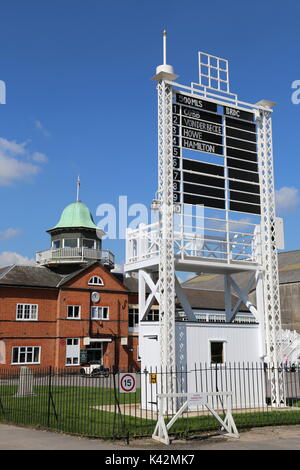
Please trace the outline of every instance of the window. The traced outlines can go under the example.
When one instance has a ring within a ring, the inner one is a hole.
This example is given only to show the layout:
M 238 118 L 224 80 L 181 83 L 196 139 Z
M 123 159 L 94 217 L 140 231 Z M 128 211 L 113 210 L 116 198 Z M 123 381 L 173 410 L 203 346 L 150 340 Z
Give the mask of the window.
M 104 346 L 103 348 L 103 343 L 96 342 L 92 342 L 85 348 L 87 349 L 83 350 L 85 355 L 85 361 L 83 362 L 96 364 L 103 365 L 103 352 Z
M 137 308 L 130 308 L 128 314 L 128 324 L 129 328 L 135 328 L 139 326 L 139 309 Z M 151 309 L 148 313 L 146 317 L 146 321 L 159 321 L 159 310 L 153 309 Z
M 67 311 L 67 318 L 70 319 L 79 319 L 80 317 L 80 315 L 81 307 L 77 305 L 69 305 Z
M 57 249 L 61 247 L 61 240 L 53 240 L 52 243 L 52 248 Z
M 96 241 L 91 239 L 83 239 L 82 241 L 82 245 L 84 248 L 95 249 L 96 247 Z
M 146 318 L 147 321 L 159 321 L 159 310 L 157 309 L 151 309 L 148 314 Z
M 131 308 L 133 309 L 129 309 L 128 316 L 128 324 L 129 328 L 133 328 L 137 326 L 138 326 L 139 322 L 139 310 L 137 309 Z
M 95 306 L 91 307 L 91 319 L 94 320 L 108 320 L 109 318 L 109 307 L 93 307 Z
M 129 328 L 135 328 L 139 326 L 139 309 L 137 308 L 130 308 L 128 314 L 128 324 Z M 146 321 L 159 321 L 159 310 L 153 309 L 151 309 L 148 313 L 146 317 Z
M 36 364 L 40 363 L 40 352 L 41 348 L 38 346 L 19 346 L 17 347 L 13 347 L 12 350 L 12 364 Z
M 37 320 L 38 318 L 38 305 L 36 304 L 17 304 L 16 311 L 16 320 L 29 321 Z
M 224 363 L 224 342 L 222 341 L 211 341 L 210 344 L 211 364 L 217 364 Z
M 80 363 L 80 346 L 79 339 L 77 338 L 68 338 L 67 340 L 66 353 L 66 365 L 79 365 Z
M 64 239 L 64 247 L 67 248 L 77 248 L 78 246 L 78 239 L 72 238 L 67 238 L 69 239 Z
M 98 276 L 94 276 L 92 277 L 91 277 L 88 283 L 90 285 L 98 285 L 103 286 L 104 284 L 102 279 Z

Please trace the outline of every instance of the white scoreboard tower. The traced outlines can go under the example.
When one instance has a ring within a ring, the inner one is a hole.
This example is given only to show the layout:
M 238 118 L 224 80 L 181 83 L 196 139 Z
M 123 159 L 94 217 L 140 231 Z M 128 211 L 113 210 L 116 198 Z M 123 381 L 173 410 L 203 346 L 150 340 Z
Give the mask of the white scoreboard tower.
M 199 82 L 186 86 L 179 84 L 171 66 L 166 63 L 166 35 L 164 31 L 163 64 L 157 67 L 153 80 L 157 81 L 158 103 L 158 192 L 153 204 L 159 212 L 159 221 L 147 226 L 143 225 L 137 230 L 127 230 L 125 271 L 139 272 L 139 322 L 145 320 L 154 300 L 158 300 L 160 316 L 160 364 L 163 370 L 176 371 L 175 312 L 175 296 L 179 299 L 184 309 L 188 320 L 195 321 L 195 316 L 176 277 L 176 271 L 224 274 L 226 323 L 234 322 L 241 303 L 245 304 L 260 324 L 261 354 L 270 363 L 276 364 L 271 377 L 271 401 L 273 406 L 279 406 L 284 403 L 284 386 L 283 375 L 276 366 L 282 360 L 280 348 L 277 338 L 281 326 L 277 250 L 275 227 L 276 223 L 271 120 L 273 103 L 264 99 L 254 104 L 240 101 L 236 94 L 230 93 L 228 61 L 202 52 L 198 52 L 199 68 Z M 242 289 L 231 275 L 245 272 L 250 273 L 248 287 Z M 169 374 L 167 388 L 169 393 L 176 393 L 176 378 Z M 249 300 L 248 293 L 256 288 L 256 306 Z M 233 291 L 240 299 L 236 305 L 231 304 Z M 151 293 L 146 297 L 146 287 Z

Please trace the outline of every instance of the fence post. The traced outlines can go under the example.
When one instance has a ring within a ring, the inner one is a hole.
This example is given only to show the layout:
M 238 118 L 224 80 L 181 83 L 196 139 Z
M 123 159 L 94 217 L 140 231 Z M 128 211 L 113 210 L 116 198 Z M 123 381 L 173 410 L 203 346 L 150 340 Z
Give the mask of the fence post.
M 50 426 L 50 417 L 51 399 L 51 380 L 52 372 L 52 368 L 50 365 L 49 369 L 49 373 L 48 390 L 48 408 L 47 419 L 47 423 L 48 429 Z
M 122 412 L 120 407 L 119 398 L 118 400 L 116 381 L 116 376 L 118 373 L 114 367 L 113 372 L 113 376 L 114 396 L 114 401 L 115 401 L 114 406 L 114 410 L 113 431 L 113 439 L 115 439 L 115 426 L 116 414 L 118 414 L 118 419 L 121 424 L 121 428 L 125 439 L 127 444 L 129 444 L 129 432 L 126 433 L 125 425 L 125 421 L 124 423 L 122 417 Z M 118 413 L 117 412 L 116 408 L 117 410 L 118 408 Z M 124 406 L 125 408 L 125 404 L 124 402 Z

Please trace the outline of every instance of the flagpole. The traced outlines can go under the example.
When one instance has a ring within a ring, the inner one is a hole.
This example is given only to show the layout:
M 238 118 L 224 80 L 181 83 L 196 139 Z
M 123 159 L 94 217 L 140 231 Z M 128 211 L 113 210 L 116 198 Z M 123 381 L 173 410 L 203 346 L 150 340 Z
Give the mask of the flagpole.
M 80 176 L 78 176 L 77 183 L 77 191 L 76 202 L 79 202 L 79 198 L 80 186 Z

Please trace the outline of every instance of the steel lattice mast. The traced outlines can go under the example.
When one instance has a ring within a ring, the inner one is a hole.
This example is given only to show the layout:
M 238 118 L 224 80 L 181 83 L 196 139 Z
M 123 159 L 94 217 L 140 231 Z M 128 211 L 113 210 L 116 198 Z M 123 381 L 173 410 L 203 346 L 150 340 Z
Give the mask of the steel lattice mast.
M 175 371 L 176 367 L 175 336 L 175 277 L 174 244 L 173 236 L 174 232 L 173 221 L 174 214 L 173 207 L 173 180 L 172 109 L 172 99 L 173 95 L 172 86 L 166 83 L 166 80 L 172 80 L 177 77 L 173 72 L 173 68 L 166 64 L 166 33 L 164 30 L 163 37 L 163 65 L 157 67 L 157 73 L 154 79 L 158 81 L 157 89 L 158 95 L 158 196 L 160 215 L 159 258 L 159 284 L 160 306 L 160 350 L 161 366 L 163 371 Z M 176 392 L 176 380 L 168 373 L 168 382 L 166 386 L 168 392 L 172 393 Z
M 173 192 L 172 188 L 173 182 L 172 147 L 172 87 L 163 81 L 158 84 L 159 120 L 158 126 L 159 130 L 159 191 L 158 191 L 160 206 L 160 228 L 161 228 L 159 249 L 160 253 L 159 264 L 159 290 L 160 294 L 161 348 L 161 364 L 163 369 L 171 370 L 175 370 L 175 278 L 173 228 Z
M 258 125 L 261 185 L 261 226 L 262 258 L 264 277 L 263 289 L 264 301 L 264 315 L 266 346 L 266 352 L 270 362 L 271 366 L 274 366 L 274 371 L 271 376 L 271 403 L 278 406 L 284 403 L 284 382 L 283 373 L 278 370 L 278 364 L 282 358 L 281 346 L 278 335 L 281 329 L 280 299 L 279 290 L 278 259 L 275 236 L 275 222 L 276 218 L 275 209 L 275 197 L 274 176 L 273 161 L 271 107 L 273 103 L 266 101 L 262 101 L 259 103 L 267 108 L 260 111 L 259 125 Z

